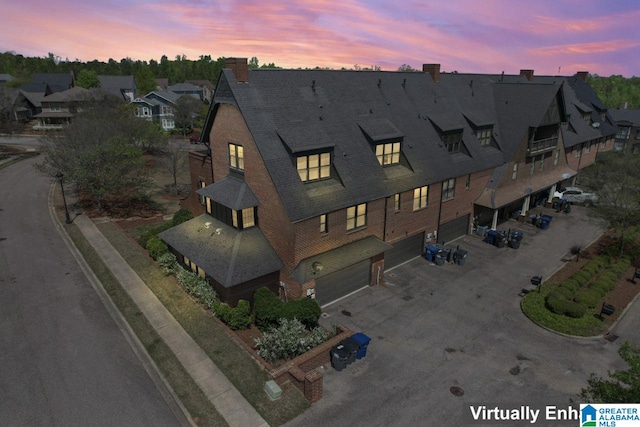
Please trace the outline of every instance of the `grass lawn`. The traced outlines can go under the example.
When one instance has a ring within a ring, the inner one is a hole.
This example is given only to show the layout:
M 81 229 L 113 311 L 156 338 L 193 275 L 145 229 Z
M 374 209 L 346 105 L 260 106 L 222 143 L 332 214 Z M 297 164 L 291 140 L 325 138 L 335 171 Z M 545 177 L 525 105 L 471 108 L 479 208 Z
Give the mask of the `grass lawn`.
M 129 324 L 177 395 L 190 414 L 194 421 L 200 426 L 228 426 L 226 422 L 186 371 L 170 349 L 161 339 L 107 267 L 78 229 L 74 224 L 65 225 L 66 231 L 118 309 Z M 57 214 L 62 223 L 64 222 L 64 215 L 58 210 Z
M 98 224 L 100 230 L 184 328 L 248 401 L 270 425 L 274 426 L 283 424 L 301 413 L 309 407 L 309 403 L 298 389 L 292 386 L 285 388 L 281 399 L 274 401 L 270 400 L 264 390 L 264 383 L 270 379 L 266 371 L 229 336 L 221 325 L 214 319 L 213 315 L 196 302 L 180 287 L 172 276 L 164 276 L 161 269 L 134 240 L 112 223 Z

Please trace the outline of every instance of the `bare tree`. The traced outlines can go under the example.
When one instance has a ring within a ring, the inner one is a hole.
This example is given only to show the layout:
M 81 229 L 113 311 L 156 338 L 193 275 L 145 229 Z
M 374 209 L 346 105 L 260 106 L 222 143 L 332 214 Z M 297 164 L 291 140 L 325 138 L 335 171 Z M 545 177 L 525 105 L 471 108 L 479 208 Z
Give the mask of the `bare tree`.
M 173 186 L 177 194 L 179 193 L 178 186 L 178 176 L 186 170 L 187 160 L 188 154 L 181 148 L 179 144 L 173 143 L 167 143 L 162 150 L 162 157 L 160 163 L 162 168 L 170 174 L 173 180 Z

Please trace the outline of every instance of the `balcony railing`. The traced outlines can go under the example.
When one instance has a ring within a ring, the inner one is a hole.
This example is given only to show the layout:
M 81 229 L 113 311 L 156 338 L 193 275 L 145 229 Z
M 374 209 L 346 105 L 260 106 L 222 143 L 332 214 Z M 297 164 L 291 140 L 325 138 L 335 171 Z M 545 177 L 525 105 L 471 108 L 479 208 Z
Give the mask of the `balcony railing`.
M 551 151 L 557 147 L 558 139 L 557 135 L 554 137 L 538 140 L 530 141 L 528 151 L 527 150 L 528 155 L 533 155 L 543 153 L 549 151 Z

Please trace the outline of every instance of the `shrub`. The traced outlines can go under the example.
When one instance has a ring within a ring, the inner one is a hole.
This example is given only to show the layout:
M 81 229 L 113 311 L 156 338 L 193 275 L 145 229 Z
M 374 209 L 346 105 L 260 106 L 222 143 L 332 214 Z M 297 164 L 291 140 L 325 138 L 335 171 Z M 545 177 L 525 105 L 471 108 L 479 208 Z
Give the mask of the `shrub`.
M 588 308 L 593 309 L 601 303 L 602 296 L 596 289 L 590 289 L 580 293 L 576 296 L 574 300 L 578 303 Z
M 599 277 L 600 281 L 602 279 L 610 280 L 609 281 L 616 283 L 618 279 L 618 277 L 616 273 L 612 271 L 604 271 Z
M 237 307 L 233 308 L 226 304 L 217 302 L 213 304 L 213 310 L 215 314 L 219 319 L 233 330 L 247 329 L 251 324 L 252 318 L 251 320 L 250 306 L 249 302 L 245 300 L 239 300 Z
M 179 283 L 186 288 L 187 291 L 192 295 L 201 303 L 208 308 L 212 310 L 216 299 L 216 291 L 209 285 L 207 281 L 191 271 L 186 270 L 182 266 L 176 265 L 174 272 Z
M 576 290 L 572 289 L 573 288 L 565 287 L 562 284 L 555 288 L 553 292 L 564 298 L 564 299 L 571 300 L 575 295 Z
M 593 276 L 587 271 L 581 270 L 572 275 L 570 278 L 576 281 L 579 285 L 580 286 L 582 286 L 589 282 Z
M 625 258 L 622 258 L 610 266 L 609 270 L 615 273 L 618 278 L 622 277 L 626 272 L 629 268 L 630 264 L 629 260 Z
M 167 221 L 157 226 L 151 228 L 144 232 L 138 239 L 139 244 L 147 250 L 147 243 L 149 239 L 170 228 L 174 225 L 171 221 Z
M 161 256 L 168 253 L 168 248 L 165 242 L 158 237 L 154 236 L 147 241 L 146 246 L 150 256 L 155 260 L 156 260 Z
M 272 292 L 266 287 L 260 287 L 254 294 L 254 313 L 255 323 L 258 328 L 264 331 L 277 326 L 278 322 L 281 317 L 283 302 Z
M 171 252 L 168 251 L 156 259 L 158 263 L 162 268 L 165 276 L 171 274 L 176 266 L 177 260 L 176 256 Z
M 290 301 L 284 304 L 283 316 L 282 317 L 290 320 L 295 318 L 302 322 L 307 329 L 312 329 L 318 326 L 318 320 L 321 314 L 321 309 L 316 300 L 307 298 L 303 299 Z
M 187 209 L 182 209 L 178 210 L 173 216 L 172 225 L 175 226 L 179 225 L 189 220 L 194 218 L 194 215 Z
M 607 285 L 597 281 L 592 283 L 589 286 L 589 290 L 594 292 L 600 295 L 601 299 L 605 296 L 608 291 L 606 287 Z
M 566 299 L 556 293 L 552 292 L 547 295 L 545 300 L 547 307 L 553 312 L 557 314 L 565 315 L 570 317 L 577 318 L 582 317 L 586 312 L 585 307 L 580 304 Z
M 325 341 L 329 337 L 329 333 L 321 328 L 317 327 L 311 331 L 307 331 L 303 323 L 296 319 L 291 320 L 285 319 L 281 319 L 277 327 L 263 333 L 263 337 L 254 339 L 255 344 L 258 346 L 257 353 L 264 359 L 270 362 L 277 360 L 291 359 L 310 350 Z
M 574 279 L 570 278 L 565 280 L 560 284 L 561 287 L 569 289 L 575 293 L 580 287 L 580 284 Z

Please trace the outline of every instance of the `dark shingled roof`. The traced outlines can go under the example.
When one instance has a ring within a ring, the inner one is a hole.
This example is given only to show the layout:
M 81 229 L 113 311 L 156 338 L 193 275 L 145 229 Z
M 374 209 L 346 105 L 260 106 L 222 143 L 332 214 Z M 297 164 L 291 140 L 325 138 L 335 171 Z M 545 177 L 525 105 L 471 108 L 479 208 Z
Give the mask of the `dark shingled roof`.
M 496 167 L 504 162 L 503 153 L 492 147 L 482 147 L 476 137 L 474 126 L 492 125 L 498 148 L 503 145 L 494 99 L 494 82 L 488 76 L 473 76 L 441 75 L 440 82 L 435 83 L 428 74 L 411 72 L 368 72 L 309 70 L 249 70 L 249 83 L 237 83 L 231 70 L 224 69 L 218 84 L 212 110 L 217 102 L 234 103 L 242 113 L 291 221 L 295 222 L 343 208 L 478 171 Z M 332 180 L 303 184 L 296 170 L 293 153 L 332 147 Z M 379 165 L 372 142 L 402 137 L 402 164 L 385 167 Z M 464 145 L 468 154 L 449 155 L 431 118 L 447 129 L 450 123 L 463 130 Z M 213 119 L 210 113 L 205 128 L 209 129 Z M 472 118 L 480 123 L 470 123 L 465 117 Z
M 614 109 L 609 111 L 614 121 L 617 122 L 627 122 L 629 126 L 640 127 L 640 110 L 634 109 Z
M 259 201 L 244 180 L 239 179 L 231 175 L 222 180 L 197 190 L 198 194 L 209 198 L 214 201 L 234 210 L 239 211 L 246 208 L 259 206 Z
M 226 287 L 230 287 L 278 271 L 283 268 L 283 263 L 258 227 L 253 227 L 240 231 L 215 219 L 207 213 L 160 233 L 159 237 L 176 250 L 189 258 L 217 282 Z

